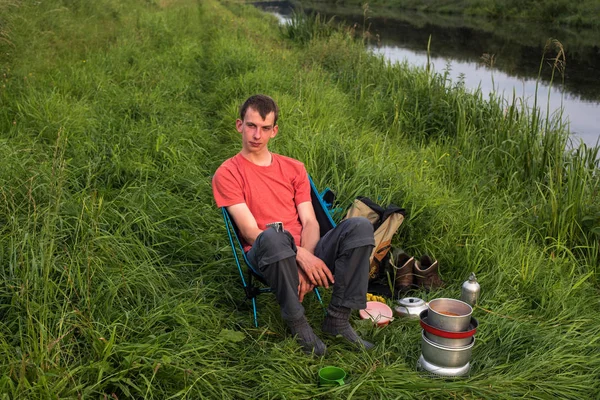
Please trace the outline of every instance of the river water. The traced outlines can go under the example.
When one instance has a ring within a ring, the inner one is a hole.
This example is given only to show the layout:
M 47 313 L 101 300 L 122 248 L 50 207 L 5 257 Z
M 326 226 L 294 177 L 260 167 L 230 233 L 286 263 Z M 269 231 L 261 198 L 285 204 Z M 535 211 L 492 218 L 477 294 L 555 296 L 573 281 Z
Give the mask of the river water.
M 392 62 L 406 62 L 415 66 L 425 66 L 427 62 L 427 43 L 431 35 L 430 61 L 437 72 L 447 71 L 453 82 L 463 81 L 466 87 L 472 90 L 479 88 L 485 96 L 493 92 L 500 93 L 507 99 L 512 99 L 513 92 L 530 106 L 534 104 L 537 85 L 537 105 L 544 114 L 548 108 L 551 114 L 557 114 L 562 106 L 562 117 L 569 128 L 576 145 L 580 140 L 590 146 L 596 145 L 600 136 L 600 32 L 577 32 L 505 22 L 482 30 L 475 24 L 457 17 L 438 17 L 432 20 L 431 16 L 404 13 L 395 17 L 365 16 L 362 9 L 331 8 L 318 10 L 322 15 L 333 16 L 351 26 L 366 26 L 371 34 L 369 46 L 374 53 L 381 54 Z M 557 71 L 551 84 L 551 59 L 557 56 L 557 48 L 552 46 L 546 51 L 541 74 L 539 70 L 546 43 L 550 37 L 559 39 L 565 51 L 564 79 Z M 256 6 L 277 16 L 281 23 L 288 23 L 293 9 L 288 2 L 255 2 Z M 485 54 L 494 56 L 493 66 L 484 64 Z M 305 8 L 305 12 L 315 11 Z

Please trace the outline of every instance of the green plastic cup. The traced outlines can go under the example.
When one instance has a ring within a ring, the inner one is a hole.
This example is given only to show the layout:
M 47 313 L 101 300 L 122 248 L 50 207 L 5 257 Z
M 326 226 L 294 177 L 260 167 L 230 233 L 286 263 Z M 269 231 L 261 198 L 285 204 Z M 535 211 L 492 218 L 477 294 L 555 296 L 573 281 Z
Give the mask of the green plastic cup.
M 319 370 L 319 381 L 320 385 L 340 385 L 340 386 L 345 384 L 344 379 L 346 376 L 346 372 L 342 369 L 337 367 L 331 366 L 327 366 Z

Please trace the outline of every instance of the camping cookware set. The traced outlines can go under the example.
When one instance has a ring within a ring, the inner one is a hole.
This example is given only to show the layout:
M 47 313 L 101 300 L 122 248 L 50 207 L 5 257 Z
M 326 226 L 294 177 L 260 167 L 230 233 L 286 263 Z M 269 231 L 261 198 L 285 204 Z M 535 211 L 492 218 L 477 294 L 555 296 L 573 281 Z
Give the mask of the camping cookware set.
M 468 280 L 463 283 L 461 290 L 461 300 L 446 298 L 433 299 L 428 304 L 424 300 L 414 297 L 409 297 L 397 300 L 394 310 L 397 315 L 409 318 L 419 319 L 422 328 L 421 339 L 421 354 L 417 362 L 417 369 L 426 371 L 435 375 L 452 377 L 466 375 L 470 370 L 470 364 L 478 322 L 472 315 L 473 310 L 472 305 L 476 305 L 480 292 L 480 286 L 473 272 Z
M 422 328 L 421 343 L 421 355 L 417 363 L 417 368 L 441 376 L 462 376 L 469 372 L 473 346 L 475 342 L 474 336 L 478 326 L 478 322 L 472 315 L 472 306 L 460 300 L 445 298 L 441 298 L 430 301 L 427 310 L 423 310 L 420 314 L 420 323 Z
M 421 339 L 421 354 L 417 362 L 417 369 L 426 371 L 435 375 L 452 377 L 465 375 L 469 373 L 473 347 L 475 343 L 475 334 L 478 327 L 478 321 L 472 316 L 473 310 L 472 305 L 476 305 L 480 292 L 480 286 L 473 272 L 468 280 L 463 283 L 461 290 L 461 300 L 446 298 L 440 298 L 432 300 L 428 303 L 418 297 L 407 297 L 396 301 L 393 310 L 397 316 L 413 319 L 419 319 L 422 328 Z M 368 301 L 366 309 L 358 311 L 362 319 L 371 319 L 377 326 L 384 326 L 393 320 L 392 309 L 383 303 L 376 301 Z

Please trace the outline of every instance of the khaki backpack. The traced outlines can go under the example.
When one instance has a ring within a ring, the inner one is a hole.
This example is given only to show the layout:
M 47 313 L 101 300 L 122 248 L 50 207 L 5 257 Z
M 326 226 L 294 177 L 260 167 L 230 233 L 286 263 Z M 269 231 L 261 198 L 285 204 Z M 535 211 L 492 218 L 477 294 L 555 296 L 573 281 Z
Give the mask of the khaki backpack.
M 369 280 L 376 279 L 380 274 L 382 262 L 385 257 L 391 249 L 391 241 L 393 236 L 397 231 L 404 220 L 405 216 L 405 210 L 392 204 L 385 209 L 366 197 L 358 197 L 353 203 L 351 207 L 348 211 L 345 219 L 353 217 L 365 217 L 372 223 L 374 228 L 375 246 L 370 258 L 370 263 Z

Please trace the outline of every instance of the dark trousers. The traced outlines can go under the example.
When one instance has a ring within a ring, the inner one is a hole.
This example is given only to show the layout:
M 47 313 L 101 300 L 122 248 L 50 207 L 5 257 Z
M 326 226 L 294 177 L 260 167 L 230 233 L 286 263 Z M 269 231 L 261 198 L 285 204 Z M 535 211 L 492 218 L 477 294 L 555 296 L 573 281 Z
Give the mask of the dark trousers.
M 369 260 L 374 244 L 373 226 L 365 217 L 355 217 L 343 221 L 321 238 L 315 249 L 315 255 L 323 261 L 331 271 L 335 281 L 332 294 L 331 304 L 352 309 L 362 309 L 366 307 L 366 298 L 369 270 Z M 278 232 L 272 228 L 268 228 L 257 237 L 252 247 L 247 254 L 248 260 L 264 277 L 273 290 L 280 307 L 283 320 L 294 320 L 300 318 L 304 313 L 304 309 L 298 298 L 298 287 L 299 283 L 298 266 L 296 262 L 296 247 L 293 237 L 287 232 Z

